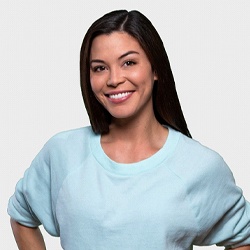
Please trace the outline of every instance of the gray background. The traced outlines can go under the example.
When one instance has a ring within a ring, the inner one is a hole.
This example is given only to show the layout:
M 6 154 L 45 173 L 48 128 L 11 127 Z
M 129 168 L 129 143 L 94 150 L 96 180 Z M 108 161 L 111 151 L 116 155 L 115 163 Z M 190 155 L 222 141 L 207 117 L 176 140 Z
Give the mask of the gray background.
M 38 151 L 51 136 L 60 131 L 83 126 L 89 124 L 81 96 L 79 81 L 79 51 L 83 36 L 91 23 L 106 12 L 116 9 L 138 9 L 150 19 L 160 33 L 169 56 L 183 110 L 192 135 L 197 140 L 220 153 L 232 169 L 237 183 L 244 191 L 246 198 L 250 201 L 250 161 L 248 157 L 250 153 L 250 121 L 249 117 L 250 103 L 250 69 L 250 0 L 218 0 L 148 1 L 136 0 L 119 1 L 115 0 L 103 1 L 33 0 L 17 1 L 1 0 L 0 5 L 0 102 L 1 129 L 0 134 L 1 147 L 0 190 L 1 194 L 0 207 L 0 249 L 17 249 L 12 235 L 6 210 L 8 200 L 14 191 L 15 185 Z M 48 249 L 60 249 L 59 240 L 44 233 Z M 218 249 L 214 246 L 201 249 Z

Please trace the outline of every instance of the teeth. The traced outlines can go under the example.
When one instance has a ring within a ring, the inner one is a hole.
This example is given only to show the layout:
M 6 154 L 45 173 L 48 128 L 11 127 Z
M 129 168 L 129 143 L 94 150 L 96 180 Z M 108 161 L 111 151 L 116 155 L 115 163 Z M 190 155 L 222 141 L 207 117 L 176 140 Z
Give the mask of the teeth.
M 122 98 L 127 96 L 132 92 L 123 92 L 125 93 L 121 93 L 109 95 L 109 97 L 113 99 L 117 99 Z

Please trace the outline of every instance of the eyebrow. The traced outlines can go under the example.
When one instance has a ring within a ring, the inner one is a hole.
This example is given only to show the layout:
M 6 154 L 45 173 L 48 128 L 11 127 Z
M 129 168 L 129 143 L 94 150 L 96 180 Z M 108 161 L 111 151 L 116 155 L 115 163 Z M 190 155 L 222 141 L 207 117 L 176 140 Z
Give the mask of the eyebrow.
M 119 57 L 118 59 L 120 60 L 125 57 L 131 54 L 139 54 L 139 52 L 133 51 L 129 51 L 125 53 L 120 56 Z M 90 65 L 92 63 L 104 63 L 104 61 L 99 59 L 94 59 L 90 61 Z
M 131 54 L 139 54 L 139 52 L 133 51 L 129 51 L 121 55 L 118 59 L 121 59 Z

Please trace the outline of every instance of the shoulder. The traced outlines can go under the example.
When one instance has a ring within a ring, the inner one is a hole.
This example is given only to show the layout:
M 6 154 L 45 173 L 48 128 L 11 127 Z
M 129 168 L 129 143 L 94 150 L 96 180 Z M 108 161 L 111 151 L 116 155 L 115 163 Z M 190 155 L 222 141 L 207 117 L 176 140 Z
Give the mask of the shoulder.
M 205 165 L 213 163 L 221 163 L 223 160 L 222 156 L 219 153 L 212 149 L 204 145 L 198 141 L 194 139 L 188 137 L 179 132 L 175 131 L 174 131 L 178 136 L 178 142 L 176 145 L 175 150 L 173 156 L 175 160 L 185 163 L 183 167 L 189 168 L 190 167 L 194 169 L 195 167 L 199 167 L 201 165 Z
M 63 161 L 67 158 L 78 159 L 85 156 L 88 152 L 89 146 L 89 142 L 95 135 L 90 126 L 86 127 L 78 128 L 60 132 L 52 136 L 44 145 L 38 154 L 36 159 L 42 159 L 46 162 L 50 163 L 53 159 L 58 162 L 59 160 Z
M 192 156 L 192 160 L 203 161 L 211 161 L 209 160 L 216 161 L 221 161 L 222 159 L 221 155 L 219 153 L 212 149 L 204 145 L 198 141 L 194 139 L 188 137 L 182 134 L 181 133 L 178 145 L 178 151 L 179 149 L 182 153 L 183 154 L 184 152 L 184 157 L 186 157 L 190 158 L 190 156 Z
M 50 138 L 47 143 L 52 143 L 69 142 L 77 142 L 81 140 L 87 139 L 89 136 L 93 136 L 94 135 L 94 131 L 93 133 L 91 126 L 87 126 L 85 127 L 77 128 L 69 130 L 58 132 L 60 133 L 57 133 Z
M 232 173 L 226 164 L 222 156 L 217 152 L 205 146 L 199 142 L 184 135 L 178 132 L 175 132 L 180 134 L 179 139 L 172 157 L 171 171 L 173 171 L 184 183 L 190 187 L 193 187 L 206 184 L 212 185 L 216 185 L 216 180 L 220 181 L 221 177 L 233 179 Z
M 87 142 L 91 137 L 95 136 L 95 135 L 90 126 L 86 126 L 88 127 L 83 127 L 69 130 L 60 132 L 54 135 L 46 142 L 44 146 L 49 149 L 56 148 L 65 148 L 74 146 L 81 145 Z

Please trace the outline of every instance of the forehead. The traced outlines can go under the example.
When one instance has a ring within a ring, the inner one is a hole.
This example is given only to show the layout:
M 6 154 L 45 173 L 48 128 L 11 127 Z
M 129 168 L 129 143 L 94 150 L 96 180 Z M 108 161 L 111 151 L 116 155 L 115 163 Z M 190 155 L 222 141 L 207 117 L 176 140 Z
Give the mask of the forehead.
M 144 50 L 142 48 L 137 40 L 126 32 L 113 32 L 110 34 L 103 34 L 96 37 L 94 39 L 91 46 L 90 55 L 91 58 L 102 56 L 107 56 L 116 55 L 118 56 L 129 51 L 136 51 L 140 54 L 145 54 Z

